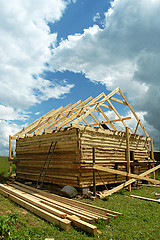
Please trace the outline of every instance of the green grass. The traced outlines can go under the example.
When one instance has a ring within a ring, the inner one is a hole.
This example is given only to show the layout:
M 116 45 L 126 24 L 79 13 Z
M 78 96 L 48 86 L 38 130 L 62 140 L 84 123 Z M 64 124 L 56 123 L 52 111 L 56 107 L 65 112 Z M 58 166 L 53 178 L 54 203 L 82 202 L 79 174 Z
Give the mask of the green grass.
M 4 157 L 0 156 L 0 176 L 7 177 L 9 176 L 9 170 L 10 162 L 8 161 L 8 157 Z M 15 171 L 15 165 L 14 164 L 12 165 L 13 169 L 13 174 Z
M 160 204 L 155 202 L 151 202 L 143 200 L 132 198 L 129 196 L 129 192 L 124 189 L 117 193 L 113 194 L 108 201 L 104 201 L 99 199 L 92 201 L 88 199 L 82 200 L 81 201 L 89 203 L 98 206 L 121 212 L 123 215 L 116 218 L 107 223 L 101 220 L 96 223 L 95 224 L 102 233 L 98 236 L 94 237 L 78 229 L 72 227 L 71 230 L 67 231 L 67 232 L 54 225 L 47 222 L 17 205 L 16 203 L 12 202 L 7 198 L 0 195 L 0 215 L 8 216 L 8 219 L 14 212 L 18 218 L 16 222 L 15 227 L 10 230 L 10 234 L 8 239 L 21 240 L 39 240 L 47 238 L 61 239 L 84 240 L 98 239 L 107 240 L 133 240 L 139 240 L 143 239 L 147 240 L 155 240 L 160 239 Z M 142 187 L 138 188 L 132 188 L 132 194 L 151 198 L 155 198 L 154 194 L 155 192 L 160 193 L 160 188 L 156 187 Z M 158 172 L 155 178 L 160 179 L 160 175 Z M 6 160 L 3 161 L 6 163 Z

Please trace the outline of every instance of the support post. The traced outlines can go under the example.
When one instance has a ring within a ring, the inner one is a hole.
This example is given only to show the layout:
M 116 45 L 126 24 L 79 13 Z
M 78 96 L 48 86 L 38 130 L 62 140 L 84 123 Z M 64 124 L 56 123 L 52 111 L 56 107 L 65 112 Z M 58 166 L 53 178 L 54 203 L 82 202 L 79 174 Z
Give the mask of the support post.
M 11 153 L 11 135 L 9 135 L 9 159 L 11 159 L 12 158 Z M 12 162 L 10 160 L 10 177 L 12 174 Z
M 96 171 L 97 170 L 93 169 L 93 193 L 95 197 L 96 195 Z M 93 166 L 95 163 L 95 149 L 93 146 L 92 150 L 93 154 Z
M 126 127 L 126 154 L 127 168 L 127 173 L 131 174 L 129 173 L 131 173 L 130 162 L 130 155 L 129 140 L 129 129 L 130 128 Z M 131 185 L 128 186 L 128 190 L 130 193 L 131 189 Z M 127 177 L 127 181 L 131 178 Z
M 151 146 L 151 158 L 154 162 L 154 158 L 153 145 L 153 140 L 151 138 L 150 142 Z M 155 170 L 153 173 L 153 179 L 155 179 Z M 156 165 L 153 163 L 152 166 L 153 167 Z

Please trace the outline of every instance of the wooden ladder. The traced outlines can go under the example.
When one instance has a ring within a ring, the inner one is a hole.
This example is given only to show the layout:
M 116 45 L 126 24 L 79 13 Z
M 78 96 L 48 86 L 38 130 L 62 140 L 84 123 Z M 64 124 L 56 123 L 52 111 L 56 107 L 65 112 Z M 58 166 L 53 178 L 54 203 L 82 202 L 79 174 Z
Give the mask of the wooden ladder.
M 52 159 L 53 154 L 57 143 L 57 140 L 55 143 L 52 141 L 49 149 L 47 155 L 46 160 L 45 160 L 42 168 L 41 169 L 40 174 L 37 181 L 36 187 L 38 188 L 42 187 L 47 173 L 50 163 Z M 40 181 L 41 183 L 39 186 Z M 53 145 L 53 149 L 52 147 Z

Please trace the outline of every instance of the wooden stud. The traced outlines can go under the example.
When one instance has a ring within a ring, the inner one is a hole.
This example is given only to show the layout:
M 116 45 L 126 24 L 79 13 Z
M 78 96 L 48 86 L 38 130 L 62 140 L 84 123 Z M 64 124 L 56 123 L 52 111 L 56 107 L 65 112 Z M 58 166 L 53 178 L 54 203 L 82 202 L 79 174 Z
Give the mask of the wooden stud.
M 127 105 L 135 117 L 137 121 L 137 123 L 138 121 L 142 129 L 148 138 L 149 136 L 147 132 L 139 119 L 131 106 L 123 93 L 119 88 L 119 92 L 127 104 Z
M 11 152 L 12 150 L 11 147 L 12 149 L 11 144 L 11 140 L 12 138 L 10 134 L 9 136 L 9 159 L 13 159 L 12 158 Z M 12 174 L 12 162 L 10 162 L 10 177 Z
M 112 97 L 109 99 L 116 102 L 127 106 L 126 102 L 123 101 L 119 99 Z
M 153 140 L 151 138 L 150 142 L 151 150 L 151 159 L 154 160 L 154 156 L 153 145 Z M 153 179 L 155 179 L 155 170 L 153 173 Z M 153 162 L 152 167 L 154 167 L 154 163 Z
M 127 169 L 127 173 L 130 174 L 131 173 L 130 162 L 130 153 L 129 138 L 129 129 L 130 128 L 126 127 L 126 155 Z M 128 190 L 130 193 L 131 189 L 131 185 L 128 186 Z M 129 180 L 129 178 L 128 176 L 126 180 Z
M 93 169 L 93 193 L 95 197 L 96 195 L 96 170 Z M 95 149 L 93 146 L 92 150 L 93 156 L 93 166 L 95 163 Z

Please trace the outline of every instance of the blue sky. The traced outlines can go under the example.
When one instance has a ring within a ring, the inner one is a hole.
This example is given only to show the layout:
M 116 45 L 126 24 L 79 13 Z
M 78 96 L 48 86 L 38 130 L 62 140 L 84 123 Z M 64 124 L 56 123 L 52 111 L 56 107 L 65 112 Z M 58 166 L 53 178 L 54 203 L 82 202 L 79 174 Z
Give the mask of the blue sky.
M 160 0 L 145 0 L 124 1 L 117 0 L 111 1 L 105 0 L 12 0 L 9 6 L 5 0 L 1 0 L 0 5 L 0 55 L 1 59 L 0 68 L 0 155 L 8 155 L 8 135 L 12 135 L 22 128 L 52 109 L 78 101 L 79 99 L 84 100 L 90 96 L 95 97 L 103 91 L 107 94 L 119 86 L 125 94 L 143 123 L 151 137 L 153 137 L 155 148 L 160 145 L 160 125 L 159 121 L 160 113 L 159 109 L 160 93 L 160 48 L 159 44 L 160 34 Z M 123 116 L 127 116 L 129 112 L 121 107 L 120 112 Z M 131 121 L 131 128 L 134 123 Z

